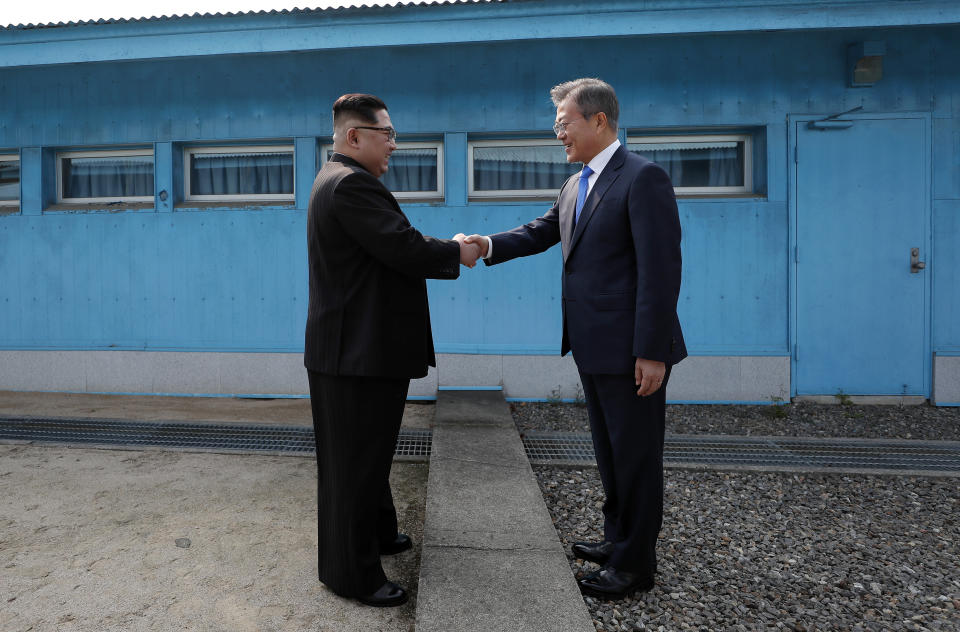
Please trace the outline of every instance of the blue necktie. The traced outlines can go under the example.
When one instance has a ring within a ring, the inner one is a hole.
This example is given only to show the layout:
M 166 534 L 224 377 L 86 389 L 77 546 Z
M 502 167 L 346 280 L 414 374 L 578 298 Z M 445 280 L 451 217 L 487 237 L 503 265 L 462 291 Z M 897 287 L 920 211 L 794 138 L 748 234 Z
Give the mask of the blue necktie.
M 579 180 L 579 186 L 575 212 L 575 219 L 574 226 L 579 220 L 579 218 L 584 205 L 588 190 L 588 179 L 593 174 L 593 170 L 588 166 L 584 164 Z

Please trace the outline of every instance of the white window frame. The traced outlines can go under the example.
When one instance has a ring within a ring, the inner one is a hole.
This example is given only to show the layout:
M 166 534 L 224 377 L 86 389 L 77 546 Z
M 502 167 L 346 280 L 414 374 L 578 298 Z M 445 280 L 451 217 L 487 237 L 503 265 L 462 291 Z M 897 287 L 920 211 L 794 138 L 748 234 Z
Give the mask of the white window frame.
M 296 193 L 296 153 L 294 145 L 236 145 L 214 146 L 195 146 L 185 147 L 183 151 L 184 187 L 184 200 L 188 202 L 233 202 L 237 201 L 260 202 L 274 201 L 281 202 L 294 202 Z M 195 154 L 215 154 L 287 153 L 291 153 L 293 157 L 293 192 L 289 194 L 234 194 L 208 195 L 192 194 L 190 188 L 190 179 L 191 157 Z
M 437 189 L 421 191 L 403 191 L 399 192 L 391 191 L 395 198 L 399 200 L 444 200 L 444 162 L 443 141 L 410 142 L 396 142 L 397 150 L 412 149 L 435 149 L 437 153 Z M 333 144 L 323 144 L 321 148 L 321 166 L 328 161 L 327 154 L 333 150 Z
M 693 187 L 674 187 L 675 195 L 680 196 L 706 196 L 753 195 L 753 165 L 752 134 L 698 134 L 694 135 L 644 136 L 628 136 L 627 145 L 635 143 L 694 143 L 727 142 L 744 142 L 743 186 Z
M 491 190 L 476 191 L 474 187 L 474 148 L 479 147 L 543 146 L 556 146 L 559 154 L 562 150 L 563 145 L 555 138 L 550 139 L 513 139 L 468 141 L 467 161 L 468 177 L 468 198 L 484 199 L 493 198 L 516 198 L 555 199 L 560 187 L 551 189 Z
M 56 184 L 57 188 L 56 195 L 58 203 L 71 204 L 138 203 L 151 203 L 155 201 L 154 196 L 139 196 L 100 198 L 63 198 L 63 187 L 62 168 L 64 159 L 77 158 L 112 158 L 134 156 L 148 156 L 154 159 L 154 179 L 156 175 L 156 159 L 152 148 L 144 149 L 116 150 L 74 151 L 57 152 L 56 157 Z
M 20 203 L 20 194 L 18 190 L 18 195 L 16 200 L 0 200 L 0 207 L 19 207 Z M 20 163 L 20 157 L 16 154 L 0 154 L 0 162 L 15 162 Z M 20 172 L 20 176 L 18 180 L 18 184 L 22 182 L 22 166 Z

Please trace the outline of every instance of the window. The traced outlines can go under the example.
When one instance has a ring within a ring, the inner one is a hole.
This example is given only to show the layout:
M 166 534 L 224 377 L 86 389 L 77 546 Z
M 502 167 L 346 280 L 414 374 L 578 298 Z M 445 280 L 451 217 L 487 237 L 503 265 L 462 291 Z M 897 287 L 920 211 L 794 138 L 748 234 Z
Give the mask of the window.
M 714 135 L 635 137 L 628 138 L 627 149 L 661 165 L 668 173 L 673 183 L 677 195 L 721 195 L 753 193 L 752 172 L 752 144 L 750 135 Z
M 468 143 L 469 197 L 542 197 L 553 198 L 568 177 L 582 169 L 579 163 L 568 163 L 562 147 L 557 140 L 498 140 L 494 141 L 475 141 Z
M 443 148 L 440 142 L 400 142 L 390 158 L 388 171 L 381 179 L 386 188 L 392 192 L 397 199 L 442 199 L 444 195 L 443 182 Z M 323 152 L 324 162 L 328 161 L 333 152 L 332 147 L 326 146 Z
M 14 155 L 0 155 L 0 206 L 18 206 L 20 193 L 20 165 L 18 157 Z
M 185 201 L 293 201 L 295 196 L 294 181 L 294 146 L 245 146 L 241 147 L 193 147 L 184 149 L 184 165 Z
M 154 202 L 154 157 L 151 149 L 137 150 L 123 150 L 59 153 L 57 159 L 58 201 L 66 203 Z

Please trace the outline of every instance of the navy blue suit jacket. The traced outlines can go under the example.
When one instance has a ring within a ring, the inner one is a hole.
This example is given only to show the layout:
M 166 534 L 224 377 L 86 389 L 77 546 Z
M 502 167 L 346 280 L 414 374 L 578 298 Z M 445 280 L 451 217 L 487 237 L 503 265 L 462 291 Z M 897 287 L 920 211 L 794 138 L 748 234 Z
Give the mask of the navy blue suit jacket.
M 562 249 L 563 336 L 561 354 L 572 350 L 579 369 L 585 373 L 606 374 L 633 373 L 637 357 L 673 365 L 687 356 L 676 308 L 681 284 L 681 229 L 672 183 L 661 166 L 619 147 L 596 180 L 574 229 L 574 219 L 579 173 L 566 180 L 553 207 L 543 217 L 509 231 L 492 235 L 493 253 L 486 263 L 491 265 L 544 251 L 560 241 Z

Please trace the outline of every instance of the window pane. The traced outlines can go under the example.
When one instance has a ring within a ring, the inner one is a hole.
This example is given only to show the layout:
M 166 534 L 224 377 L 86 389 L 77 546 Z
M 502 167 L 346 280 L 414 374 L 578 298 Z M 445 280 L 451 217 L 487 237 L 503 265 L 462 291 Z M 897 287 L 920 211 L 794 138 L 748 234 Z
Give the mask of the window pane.
M 567 163 L 565 154 L 560 145 L 528 146 L 477 146 L 473 148 L 473 175 L 474 191 L 533 190 L 541 189 L 558 190 L 569 176 L 579 171 L 582 166 L 578 163 Z
M 20 174 L 18 161 L 0 161 L 0 202 L 9 201 L 19 201 L 19 184 Z
M 149 197 L 154 195 L 154 156 L 116 156 L 114 157 L 62 158 L 62 198 L 116 198 Z
M 386 188 L 393 192 L 422 192 L 438 191 L 437 149 L 431 148 L 401 149 L 394 150 L 390 158 L 388 171 L 383 177 L 382 181 Z
M 294 193 L 294 163 L 293 152 L 273 152 L 269 153 L 191 153 L 190 164 L 190 195 L 273 195 Z
M 628 143 L 628 149 L 649 159 L 663 167 L 669 175 L 674 187 L 744 187 L 744 141 L 691 141 L 693 142 L 635 143 Z

